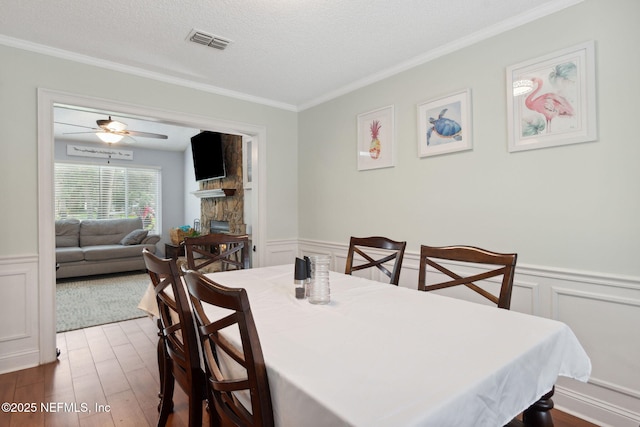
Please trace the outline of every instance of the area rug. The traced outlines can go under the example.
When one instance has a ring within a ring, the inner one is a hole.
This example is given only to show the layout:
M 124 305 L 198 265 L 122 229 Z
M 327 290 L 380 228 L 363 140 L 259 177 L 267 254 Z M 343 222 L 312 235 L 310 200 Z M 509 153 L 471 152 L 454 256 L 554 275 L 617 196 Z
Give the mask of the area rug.
M 151 281 L 147 273 L 136 272 L 132 274 L 118 274 L 91 276 L 73 279 L 58 279 L 56 286 L 56 296 L 57 332 L 62 332 L 126 320 L 143 317 L 147 314 L 136 308 Z

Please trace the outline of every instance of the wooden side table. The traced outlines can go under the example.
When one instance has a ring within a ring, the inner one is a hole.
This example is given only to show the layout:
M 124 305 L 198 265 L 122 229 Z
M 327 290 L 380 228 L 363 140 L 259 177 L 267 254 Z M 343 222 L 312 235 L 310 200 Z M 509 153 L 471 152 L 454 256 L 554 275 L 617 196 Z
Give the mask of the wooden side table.
M 171 243 L 165 243 L 165 256 L 172 259 L 177 260 L 178 257 L 186 255 L 185 254 L 185 250 L 184 245 L 175 245 Z

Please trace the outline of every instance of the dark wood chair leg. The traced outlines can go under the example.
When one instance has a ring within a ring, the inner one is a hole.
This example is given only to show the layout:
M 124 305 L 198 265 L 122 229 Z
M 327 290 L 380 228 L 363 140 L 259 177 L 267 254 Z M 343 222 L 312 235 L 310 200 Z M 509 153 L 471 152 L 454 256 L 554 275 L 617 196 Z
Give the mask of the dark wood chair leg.
M 202 426 L 202 411 L 203 407 L 202 405 L 204 398 L 202 395 L 201 387 L 195 386 L 191 390 L 188 403 L 189 407 L 189 426 Z
M 206 410 L 208 414 L 209 418 L 209 427 L 221 427 L 221 421 L 217 412 L 215 406 L 213 402 L 213 397 L 209 394 L 207 394 L 206 406 Z
M 523 424 L 528 427 L 553 427 L 553 422 L 550 410 L 555 406 L 551 398 L 554 393 L 554 386 L 548 393 L 544 395 L 536 402 L 523 412 Z
M 157 353 L 159 370 L 160 384 L 160 391 L 159 395 L 160 401 L 158 407 L 159 414 L 158 427 L 162 427 L 166 425 L 169 415 L 173 410 L 173 394 L 175 381 L 172 374 L 170 366 L 171 361 L 167 355 L 163 337 L 159 334 L 160 337 L 158 341 Z

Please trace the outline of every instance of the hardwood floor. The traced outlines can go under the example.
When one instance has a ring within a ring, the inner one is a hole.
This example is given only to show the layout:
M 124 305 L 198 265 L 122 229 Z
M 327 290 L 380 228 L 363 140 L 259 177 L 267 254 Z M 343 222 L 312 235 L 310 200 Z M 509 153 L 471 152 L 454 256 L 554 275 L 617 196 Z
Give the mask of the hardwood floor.
M 157 409 L 159 385 L 156 354 L 157 330 L 154 322 L 147 318 L 133 320 L 58 334 L 58 345 L 62 354 L 57 362 L 37 367 L 0 375 L 0 402 L 9 402 L 18 412 L 0 412 L 0 427 L 57 427 L 130 426 L 135 427 L 156 425 L 158 417 Z M 176 387 L 174 412 L 169 418 L 168 427 L 187 427 L 187 398 L 180 388 Z M 590 427 L 595 425 L 553 409 L 554 427 Z M 203 425 L 208 425 L 208 418 L 205 410 Z

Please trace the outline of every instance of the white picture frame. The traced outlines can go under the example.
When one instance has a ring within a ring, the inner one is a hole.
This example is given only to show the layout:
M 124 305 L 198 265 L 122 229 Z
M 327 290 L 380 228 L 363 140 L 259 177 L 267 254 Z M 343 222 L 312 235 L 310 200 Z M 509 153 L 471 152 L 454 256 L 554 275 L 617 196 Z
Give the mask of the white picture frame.
M 252 169 L 253 149 L 253 140 L 249 137 L 243 136 L 242 139 L 243 151 L 242 149 L 243 169 L 243 187 L 246 191 L 252 189 L 253 173 Z
M 513 152 L 552 147 L 597 140 L 595 67 L 594 42 L 590 41 L 507 67 L 506 78 L 508 120 L 508 151 Z
M 426 101 L 417 105 L 417 136 L 418 155 L 420 158 L 473 149 L 472 137 L 471 100 L 471 89 L 465 89 L 460 91 Z
M 73 156 L 114 159 L 121 160 L 133 160 L 133 156 L 134 152 L 132 150 L 114 149 L 115 148 L 81 146 L 68 144 L 67 147 L 67 155 Z
M 394 106 L 392 105 L 357 115 L 357 167 L 359 171 L 374 169 L 391 167 L 395 166 L 395 129 Z

